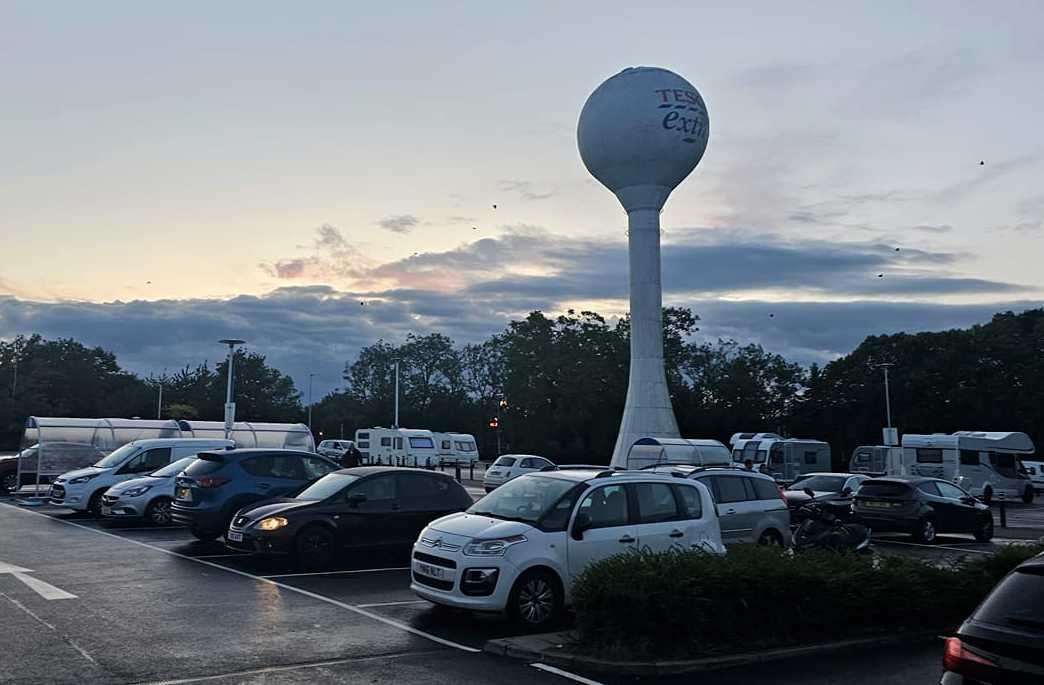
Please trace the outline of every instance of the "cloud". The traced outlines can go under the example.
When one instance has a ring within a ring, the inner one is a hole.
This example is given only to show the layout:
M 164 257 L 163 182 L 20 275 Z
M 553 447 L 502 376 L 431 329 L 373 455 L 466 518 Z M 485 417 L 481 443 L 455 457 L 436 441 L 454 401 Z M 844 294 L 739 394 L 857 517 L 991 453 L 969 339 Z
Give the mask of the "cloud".
M 943 233 L 947 233 L 953 230 L 952 225 L 948 224 L 931 225 L 925 224 L 917 225 L 911 227 L 912 230 L 939 234 Z
M 359 276 L 366 267 L 372 264 L 359 250 L 348 242 L 339 228 L 330 224 L 323 224 L 315 230 L 315 234 L 310 244 L 298 247 L 312 253 L 308 256 L 284 258 L 271 262 L 264 262 L 259 265 L 262 271 L 280 280 L 341 280 Z
M 547 199 L 555 195 L 555 191 L 537 192 L 533 190 L 533 185 L 530 181 L 512 180 L 502 180 L 498 182 L 498 188 L 503 191 L 517 193 L 523 200 L 530 201 L 535 201 Z
M 403 234 L 408 233 L 420 223 L 418 218 L 412 215 L 407 214 L 391 216 L 380 220 L 377 223 L 380 227 L 393 232 Z

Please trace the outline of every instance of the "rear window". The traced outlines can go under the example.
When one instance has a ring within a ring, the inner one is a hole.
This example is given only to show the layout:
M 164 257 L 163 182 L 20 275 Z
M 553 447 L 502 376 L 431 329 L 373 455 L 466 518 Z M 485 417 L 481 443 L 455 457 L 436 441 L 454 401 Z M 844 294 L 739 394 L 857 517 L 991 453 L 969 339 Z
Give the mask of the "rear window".
M 225 464 L 223 460 L 218 460 L 209 455 L 202 454 L 185 469 L 185 474 L 192 477 L 210 474 L 220 470 Z
M 516 459 L 512 457 L 501 457 L 494 462 L 494 466 L 509 467 L 514 466 Z
M 1044 574 L 1044 569 L 1035 566 L 1034 572 L 1016 571 L 1005 578 L 992 592 L 974 614 L 974 619 L 998 625 L 1015 626 L 1044 634 Z
M 865 480 L 859 488 L 858 495 L 862 497 L 873 497 L 877 496 L 890 497 L 908 497 L 911 493 L 910 487 L 904 483 L 900 483 L 883 481 Z
M 934 449 L 918 448 L 916 452 L 917 463 L 943 463 L 943 449 Z

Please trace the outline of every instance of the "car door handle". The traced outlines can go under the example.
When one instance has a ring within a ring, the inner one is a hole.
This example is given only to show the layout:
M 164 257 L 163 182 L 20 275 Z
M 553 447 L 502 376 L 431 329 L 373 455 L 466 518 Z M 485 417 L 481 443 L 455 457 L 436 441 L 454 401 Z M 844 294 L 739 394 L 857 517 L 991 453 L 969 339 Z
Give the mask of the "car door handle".
M 258 486 L 261 489 L 266 490 L 271 488 L 271 485 L 267 483 L 259 483 Z
M 625 535 L 619 539 L 620 544 L 621 543 L 627 544 L 634 543 L 636 539 L 629 535 Z
M 669 537 L 674 538 L 679 538 L 684 536 L 684 533 L 682 531 L 675 529 L 669 534 Z
M 727 515 L 732 515 L 737 513 L 736 510 L 737 509 L 729 509 L 725 511 L 726 516 Z

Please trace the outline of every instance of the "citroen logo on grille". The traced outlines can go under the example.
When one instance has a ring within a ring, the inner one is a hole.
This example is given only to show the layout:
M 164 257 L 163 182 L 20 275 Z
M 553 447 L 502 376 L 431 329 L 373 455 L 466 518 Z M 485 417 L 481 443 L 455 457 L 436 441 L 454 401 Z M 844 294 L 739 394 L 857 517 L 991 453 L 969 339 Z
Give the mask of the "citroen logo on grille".
M 432 546 L 435 547 L 440 547 L 442 544 L 442 538 L 438 538 L 433 541 Z

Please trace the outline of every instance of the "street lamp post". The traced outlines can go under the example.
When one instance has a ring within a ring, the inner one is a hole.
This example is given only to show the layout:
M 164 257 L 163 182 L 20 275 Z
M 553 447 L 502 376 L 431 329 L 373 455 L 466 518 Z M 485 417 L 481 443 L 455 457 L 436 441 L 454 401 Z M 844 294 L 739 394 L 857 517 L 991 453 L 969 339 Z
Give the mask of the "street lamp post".
M 497 456 L 499 457 L 502 451 L 501 444 L 501 424 L 500 420 L 501 416 L 508 407 L 508 402 L 504 399 L 499 400 L 499 408 L 496 433 L 497 437 Z
M 314 373 L 309 373 L 308 400 L 308 427 L 311 432 L 312 429 L 312 394 Z
M 883 369 L 886 409 L 886 418 L 885 441 L 888 446 L 893 446 L 896 441 L 895 431 L 893 430 L 890 403 L 889 371 L 895 364 L 891 362 L 881 362 L 877 363 L 871 363 L 871 367 Z
M 217 342 L 228 346 L 226 399 L 224 413 L 225 439 L 229 439 L 235 419 L 235 405 L 233 401 L 233 377 L 234 354 L 236 347 L 245 343 L 245 341 L 240 339 L 222 339 Z

